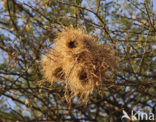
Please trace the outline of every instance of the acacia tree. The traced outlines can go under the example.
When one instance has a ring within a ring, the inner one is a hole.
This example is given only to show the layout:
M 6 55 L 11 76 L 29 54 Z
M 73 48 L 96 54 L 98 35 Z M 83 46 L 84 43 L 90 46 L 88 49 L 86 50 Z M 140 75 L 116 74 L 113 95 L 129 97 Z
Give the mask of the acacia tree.
M 154 6 L 154 1 L 150 0 L 142 0 L 138 1 L 132 0 L 125 0 L 121 1 L 115 0 L 65 0 L 57 0 L 53 1 L 49 0 L 34 0 L 30 1 L 10 0 L 2 0 L 0 7 L 0 72 L 0 120 L 14 121 L 17 120 L 25 121 L 34 120 L 48 120 L 63 121 L 67 120 L 78 121 L 84 120 L 89 121 L 121 121 L 122 110 L 125 110 L 129 115 L 131 111 L 141 110 L 145 112 L 151 112 L 155 113 L 156 105 L 156 40 L 156 10 Z M 79 101 L 74 99 L 70 105 L 64 100 L 64 88 L 59 84 L 51 85 L 47 83 L 41 85 L 39 84 L 43 77 L 40 71 L 40 67 L 39 60 L 47 49 L 52 48 L 52 44 L 58 30 L 60 32 L 63 26 L 70 26 L 81 28 L 85 28 L 87 32 L 93 35 L 102 44 L 110 44 L 114 47 L 119 58 L 120 58 L 119 67 L 112 81 L 103 85 L 104 89 L 99 96 L 96 90 L 91 94 L 87 105 L 83 105 Z

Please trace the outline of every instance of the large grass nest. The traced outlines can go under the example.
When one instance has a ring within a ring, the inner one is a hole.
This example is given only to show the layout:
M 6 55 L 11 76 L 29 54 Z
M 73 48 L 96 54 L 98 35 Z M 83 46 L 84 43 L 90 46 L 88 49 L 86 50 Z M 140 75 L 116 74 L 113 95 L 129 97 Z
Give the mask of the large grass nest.
M 66 85 L 65 94 L 66 99 L 69 101 L 74 97 L 77 97 L 84 102 L 87 102 L 88 98 L 90 94 L 95 88 L 99 88 L 104 82 L 108 82 L 109 78 L 108 77 L 108 70 L 112 72 L 115 68 L 116 70 L 117 59 L 109 45 L 103 45 L 97 44 L 97 43 L 94 38 L 85 32 L 84 30 L 71 28 L 66 28 L 62 31 L 64 32 L 58 32 L 57 37 L 54 42 L 53 49 L 49 50 L 44 56 L 41 60 L 42 72 L 45 79 L 49 82 L 53 84 L 55 82 L 63 81 Z

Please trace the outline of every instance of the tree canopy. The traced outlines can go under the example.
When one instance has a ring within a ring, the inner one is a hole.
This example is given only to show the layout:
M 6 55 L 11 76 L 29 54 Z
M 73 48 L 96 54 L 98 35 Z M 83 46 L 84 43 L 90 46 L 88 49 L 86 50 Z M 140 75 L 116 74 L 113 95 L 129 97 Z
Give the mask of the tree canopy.
M 1 0 L 0 7 L 0 121 L 22 121 L 39 120 L 62 121 L 110 121 L 114 122 L 121 121 L 122 111 L 125 110 L 130 115 L 132 110 L 136 111 L 140 110 L 144 112 L 151 112 L 156 114 L 156 8 L 154 0 L 120 0 L 122 1 L 116 0 Z M 56 37 L 56 32 L 61 32 L 63 27 L 67 27 L 70 26 L 85 29 L 86 31 L 97 39 L 99 44 L 103 45 L 107 44 L 111 45 L 119 59 L 117 72 L 112 75 L 112 81 L 104 84 L 100 95 L 96 90 L 91 93 L 87 105 L 82 104 L 77 98 L 73 99 L 69 106 L 64 97 L 64 86 L 57 83 L 53 85 L 46 83 L 41 85 L 40 83 L 43 79 L 43 75 L 40 70 L 40 60 L 47 50 L 53 48 L 53 41 Z

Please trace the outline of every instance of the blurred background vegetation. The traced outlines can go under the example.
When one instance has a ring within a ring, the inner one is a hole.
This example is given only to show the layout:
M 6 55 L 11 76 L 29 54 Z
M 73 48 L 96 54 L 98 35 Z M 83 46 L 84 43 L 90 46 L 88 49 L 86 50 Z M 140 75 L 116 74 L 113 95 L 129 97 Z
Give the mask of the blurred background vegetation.
M 140 110 L 144 112 L 151 112 L 156 113 L 156 0 L 71 0 L 1 0 L 0 5 L 0 121 L 31 121 L 35 120 L 68 121 L 105 121 L 116 122 L 121 121 L 122 111 L 123 109 L 130 115 L 132 110 L 136 111 Z M 113 77 L 113 81 L 103 86 L 105 90 L 100 95 L 95 91 L 90 95 L 90 99 L 87 105 L 80 104 L 75 97 L 70 105 L 65 101 L 63 96 L 64 92 L 63 88 L 59 83 L 52 86 L 45 84 L 41 87 L 38 82 L 44 78 L 40 72 L 39 60 L 47 49 L 52 47 L 52 43 L 56 36 L 56 31 L 61 31 L 62 27 L 71 25 L 74 27 L 83 28 L 89 33 L 99 40 L 97 41 L 102 44 L 111 44 L 117 50 L 116 52 L 120 59 L 118 72 Z

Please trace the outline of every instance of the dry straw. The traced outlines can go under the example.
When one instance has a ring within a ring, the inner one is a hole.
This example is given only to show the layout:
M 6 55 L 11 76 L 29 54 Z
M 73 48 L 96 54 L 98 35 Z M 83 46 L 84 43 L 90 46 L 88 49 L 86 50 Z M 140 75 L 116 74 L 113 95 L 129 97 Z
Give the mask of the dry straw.
M 42 72 L 44 76 L 48 81 L 48 82 L 53 83 L 58 81 L 62 81 L 65 82 L 66 86 L 66 90 L 65 94 L 67 101 L 69 101 L 74 97 L 79 97 L 83 102 L 87 102 L 89 94 L 96 88 L 101 87 L 102 83 L 107 82 L 109 78 L 108 79 L 107 71 L 110 70 L 114 70 L 116 67 L 117 59 L 112 51 L 111 52 L 110 46 L 98 45 L 94 39 L 94 38 L 87 34 L 86 34 L 84 30 L 71 28 L 65 28 L 63 32 L 59 32 L 54 42 L 54 48 L 48 51 L 45 55 L 41 60 L 42 70 Z

